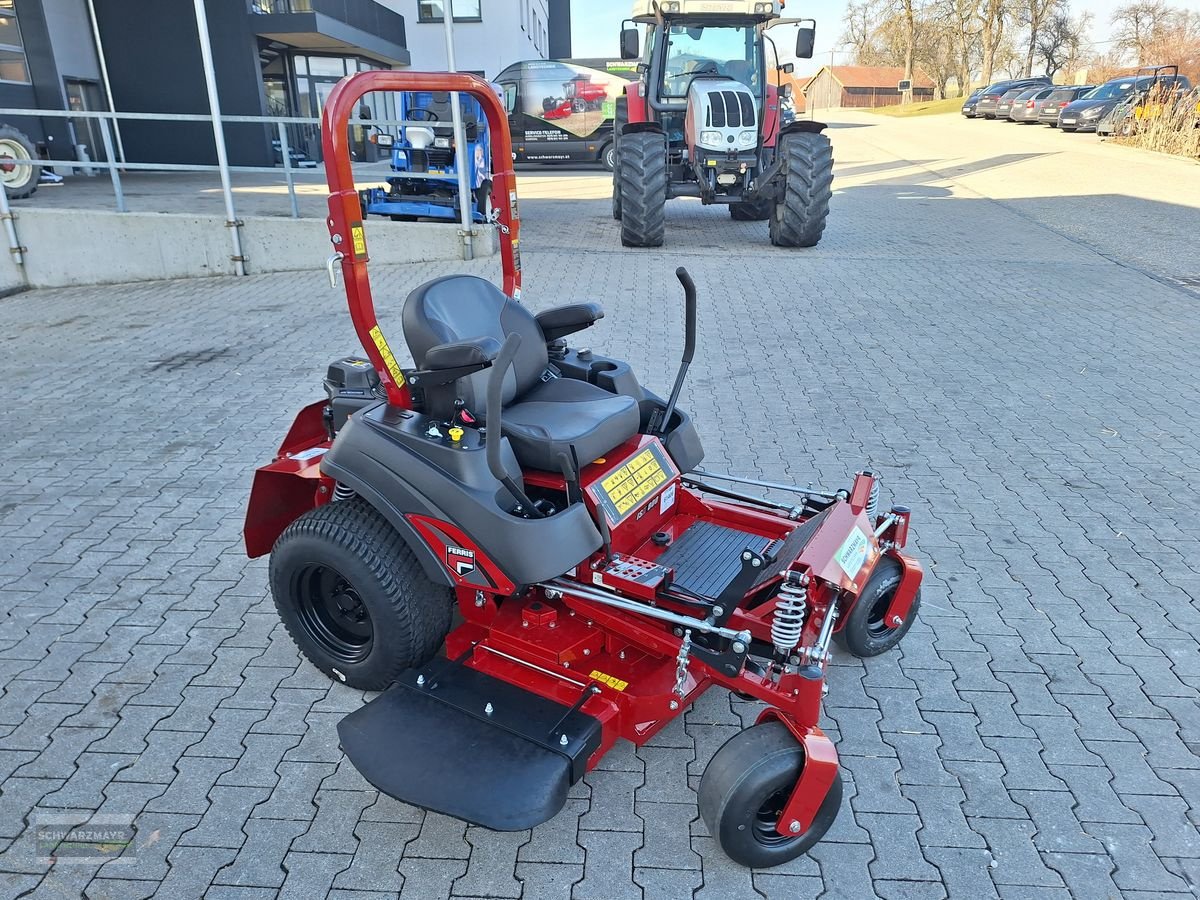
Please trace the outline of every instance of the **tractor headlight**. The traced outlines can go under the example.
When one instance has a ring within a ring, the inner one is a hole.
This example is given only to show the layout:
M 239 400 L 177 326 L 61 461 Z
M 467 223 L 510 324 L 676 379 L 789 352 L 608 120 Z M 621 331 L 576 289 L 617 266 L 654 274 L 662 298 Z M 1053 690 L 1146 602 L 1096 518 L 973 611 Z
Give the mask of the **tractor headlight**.
M 754 8 L 755 14 L 769 14 L 774 12 L 774 2 L 756 2 Z
M 664 13 L 678 13 L 680 10 L 680 4 L 679 0 L 664 0 L 660 4 L 660 10 Z
M 438 137 L 434 139 L 434 147 L 437 148 L 448 149 L 450 146 L 450 138 L 446 137 Z
M 753 146 L 756 142 L 757 136 L 757 132 L 753 130 L 743 130 L 738 137 L 738 143 L 739 147 L 747 148 Z
M 699 141 L 702 146 L 708 147 L 714 149 L 720 149 L 722 134 L 718 131 L 708 130 L 700 132 Z

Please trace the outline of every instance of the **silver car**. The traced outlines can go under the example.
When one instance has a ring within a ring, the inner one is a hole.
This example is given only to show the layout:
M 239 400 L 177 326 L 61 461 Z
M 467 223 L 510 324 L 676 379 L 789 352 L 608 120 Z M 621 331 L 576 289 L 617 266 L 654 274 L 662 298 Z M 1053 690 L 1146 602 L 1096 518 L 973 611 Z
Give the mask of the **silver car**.
M 1037 124 L 1041 103 L 1049 97 L 1055 90 L 1051 87 L 1045 87 L 1038 89 L 1031 89 L 1018 96 L 1014 101 L 1007 116 L 1011 121 L 1023 124 Z

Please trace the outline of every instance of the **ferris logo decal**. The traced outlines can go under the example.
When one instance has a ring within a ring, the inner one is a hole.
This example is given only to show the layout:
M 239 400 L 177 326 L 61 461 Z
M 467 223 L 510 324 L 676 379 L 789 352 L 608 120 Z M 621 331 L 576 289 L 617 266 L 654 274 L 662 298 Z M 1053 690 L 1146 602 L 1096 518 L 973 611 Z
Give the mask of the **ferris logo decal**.
M 448 546 L 446 550 L 446 557 L 447 563 L 451 570 L 460 577 L 464 577 L 475 571 L 475 555 L 474 551 L 454 546 Z

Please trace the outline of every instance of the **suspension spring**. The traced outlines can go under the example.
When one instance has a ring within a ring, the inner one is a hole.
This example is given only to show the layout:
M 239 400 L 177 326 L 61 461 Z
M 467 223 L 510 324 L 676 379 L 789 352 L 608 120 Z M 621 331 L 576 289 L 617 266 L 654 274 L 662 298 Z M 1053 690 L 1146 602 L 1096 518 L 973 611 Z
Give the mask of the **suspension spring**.
M 872 483 L 866 507 L 866 514 L 870 522 L 874 523 L 878 512 L 880 488 L 877 476 Z
M 340 483 L 336 483 L 334 488 L 333 501 L 344 501 L 353 499 L 357 494 L 354 490 Z
M 791 572 L 780 586 L 771 626 L 771 637 L 776 650 L 781 655 L 785 656 L 799 644 L 807 611 L 807 587 L 809 580 L 807 576 Z

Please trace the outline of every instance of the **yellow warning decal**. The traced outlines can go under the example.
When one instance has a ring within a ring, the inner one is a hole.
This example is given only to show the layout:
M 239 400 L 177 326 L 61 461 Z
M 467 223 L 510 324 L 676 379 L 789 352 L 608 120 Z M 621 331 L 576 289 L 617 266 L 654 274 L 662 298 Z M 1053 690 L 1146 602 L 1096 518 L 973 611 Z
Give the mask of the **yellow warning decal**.
M 618 679 L 614 676 L 608 675 L 597 670 L 594 670 L 590 673 L 589 678 L 606 685 L 618 691 L 625 691 L 629 683 L 626 681 Z
M 601 481 L 601 486 L 619 516 L 623 516 L 667 481 L 669 477 L 649 447 L 616 469 Z
M 385 365 L 393 380 L 398 387 L 402 387 L 405 383 L 405 379 L 399 365 L 395 358 L 378 325 L 371 329 L 369 333 L 382 358 Z
M 363 226 L 359 224 L 352 226 L 351 230 L 353 250 L 355 256 L 366 256 L 366 244 Z

